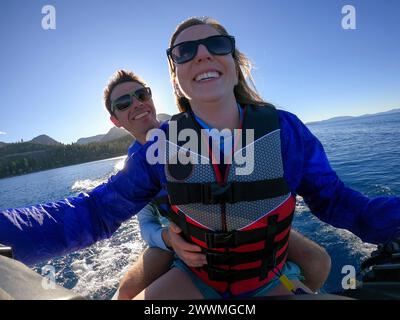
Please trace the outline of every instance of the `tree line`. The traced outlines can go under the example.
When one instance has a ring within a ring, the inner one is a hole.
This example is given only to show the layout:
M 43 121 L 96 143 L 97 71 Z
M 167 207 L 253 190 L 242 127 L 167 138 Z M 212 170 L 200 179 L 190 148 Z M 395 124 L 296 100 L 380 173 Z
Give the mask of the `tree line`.
M 128 135 L 119 139 L 107 142 L 99 142 L 82 145 L 75 144 L 45 145 L 37 144 L 29 142 L 7 144 L 7 145 L 0 148 L 0 178 L 2 178 L 30 173 L 45 170 L 71 165 L 110 158 L 125 155 L 127 154 L 127 150 L 134 138 Z

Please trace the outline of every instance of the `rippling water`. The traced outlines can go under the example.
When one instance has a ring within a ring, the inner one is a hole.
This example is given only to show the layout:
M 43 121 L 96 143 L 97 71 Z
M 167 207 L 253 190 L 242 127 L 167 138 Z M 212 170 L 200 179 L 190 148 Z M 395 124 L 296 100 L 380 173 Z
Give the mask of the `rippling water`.
M 309 125 L 310 130 L 318 137 L 323 144 L 331 164 L 343 181 L 349 186 L 369 196 L 386 195 L 400 195 L 400 113 L 332 123 L 324 123 Z M 97 299 L 109 299 L 117 287 L 120 278 L 145 247 L 139 233 L 136 218 L 134 217 L 122 225 L 112 238 L 100 242 L 88 248 L 61 258 L 54 259 L 45 263 L 53 265 L 56 269 L 58 283 L 80 294 Z M 0 179 L 0 208 L 17 207 L 56 200 L 90 190 L 123 167 L 125 157 L 121 157 L 4 179 Z M 331 273 L 323 290 L 330 292 L 340 290 L 342 276 L 341 271 L 343 265 L 352 264 L 358 269 L 360 260 L 368 256 L 375 246 L 362 242 L 359 238 L 344 230 L 339 230 L 321 222 L 310 213 L 301 198 L 298 198 L 297 211 L 293 226 L 311 239 L 325 247 L 331 256 L 333 262 Z M 36 270 L 40 272 L 41 265 L 36 266 Z

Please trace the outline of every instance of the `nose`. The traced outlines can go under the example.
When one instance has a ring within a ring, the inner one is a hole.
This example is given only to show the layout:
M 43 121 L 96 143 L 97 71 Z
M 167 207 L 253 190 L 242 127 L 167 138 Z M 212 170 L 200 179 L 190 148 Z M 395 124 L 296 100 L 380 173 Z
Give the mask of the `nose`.
M 144 103 L 135 97 L 132 97 L 132 102 L 130 108 L 133 108 L 134 110 L 142 106 L 143 104 Z
M 201 43 L 198 47 L 196 56 L 195 58 L 196 62 L 200 62 L 206 60 L 211 60 L 212 58 L 212 54 L 208 51 L 207 47 L 202 44 Z

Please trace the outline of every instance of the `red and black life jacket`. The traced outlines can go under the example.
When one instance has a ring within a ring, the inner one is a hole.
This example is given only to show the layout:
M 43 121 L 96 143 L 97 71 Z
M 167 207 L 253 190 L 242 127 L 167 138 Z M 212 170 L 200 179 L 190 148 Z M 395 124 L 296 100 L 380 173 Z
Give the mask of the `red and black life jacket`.
M 220 167 L 212 161 L 212 153 L 207 159 L 184 147 L 185 142 L 174 143 L 167 139 L 167 155 L 174 149 L 176 156 L 167 156 L 167 164 L 165 168 L 168 196 L 170 207 L 169 211 L 161 210 L 162 214 L 175 223 L 181 228 L 186 239 L 202 247 L 207 259 L 207 266 L 200 268 L 191 268 L 194 273 L 206 283 L 222 294 L 240 295 L 257 289 L 268 283 L 282 268 L 286 261 L 289 235 L 295 206 L 295 198 L 291 193 L 283 175 L 279 119 L 277 111 L 273 106 L 245 106 L 242 124 L 242 148 L 234 152 L 251 152 L 250 144 L 246 145 L 246 129 L 254 129 L 254 171 L 246 175 L 237 175 L 235 169 L 241 166 L 233 155 L 232 164 L 225 166 L 225 172 L 221 172 Z M 178 133 L 185 129 L 194 129 L 201 138 L 200 127 L 191 112 L 185 112 L 172 117 L 171 121 L 176 121 Z M 176 160 L 180 151 L 192 157 L 202 157 L 200 164 L 183 164 Z

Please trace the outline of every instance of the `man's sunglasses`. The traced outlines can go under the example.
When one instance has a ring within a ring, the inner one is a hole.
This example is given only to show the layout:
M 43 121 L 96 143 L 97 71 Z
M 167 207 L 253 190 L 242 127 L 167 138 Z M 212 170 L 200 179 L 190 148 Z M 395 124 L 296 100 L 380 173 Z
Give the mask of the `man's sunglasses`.
M 167 56 L 171 58 L 174 63 L 178 64 L 182 64 L 187 62 L 191 60 L 196 56 L 199 44 L 203 44 L 211 54 L 218 55 L 225 55 L 233 53 L 235 49 L 235 40 L 233 36 L 221 35 L 217 35 L 202 39 L 192 41 L 188 41 L 177 44 L 167 50 Z
M 111 112 L 114 113 L 116 109 L 117 110 L 121 111 L 128 108 L 132 103 L 133 101 L 133 97 L 142 102 L 149 101 L 152 97 L 151 89 L 148 87 L 144 87 L 139 89 L 138 89 L 129 93 L 119 97 L 112 102 L 111 107 Z

